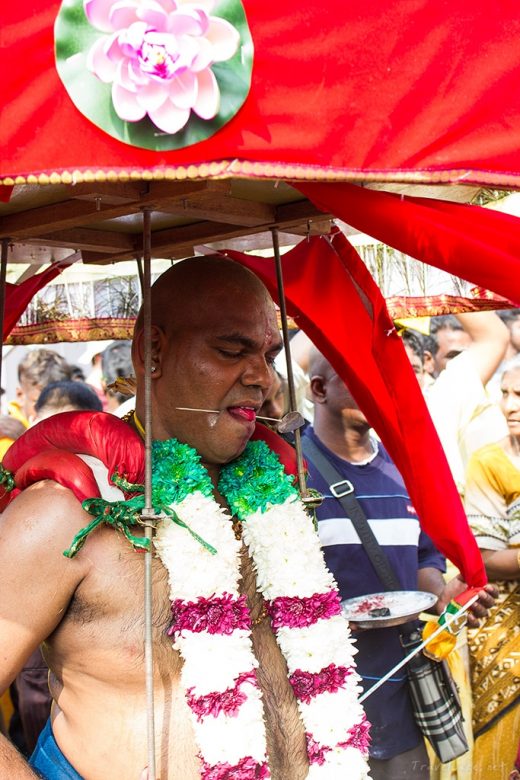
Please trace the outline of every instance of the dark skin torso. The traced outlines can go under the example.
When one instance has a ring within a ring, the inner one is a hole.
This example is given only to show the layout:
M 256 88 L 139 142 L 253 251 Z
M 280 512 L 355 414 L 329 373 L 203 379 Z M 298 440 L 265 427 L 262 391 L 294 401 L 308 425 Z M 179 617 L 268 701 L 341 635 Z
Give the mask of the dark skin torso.
M 88 570 L 75 589 L 62 619 L 45 644 L 45 655 L 51 669 L 50 686 L 55 701 L 53 729 L 58 743 L 78 772 L 87 780 L 137 780 L 146 764 L 146 713 L 144 679 L 143 622 L 143 555 L 131 549 L 127 541 L 113 529 L 101 528 L 91 536 L 79 554 Z M 253 649 L 260 663 L 258 678 L 263 694 L 269 760 L 274 780 L 303 780 L 308 770 L 303 727 L 287 676 L 286 664 L 278 648 L 267 617 L 263 617 L 263 602 L 255 587 L 255 577 L 250 559 L 243 547 L 241 567 L 243 577 L 240 589 L 247 594 L 253 620 L 262 618 L 253 628 Z M 155 711 L 157 776 L 163 780 L 194 780 L 200 776 L 197 752 L 186 703 L 179 682 L 181 662 L 166 633 L 171 618 L 167 587 L 167 573 L 158 559 L 153 562 Z

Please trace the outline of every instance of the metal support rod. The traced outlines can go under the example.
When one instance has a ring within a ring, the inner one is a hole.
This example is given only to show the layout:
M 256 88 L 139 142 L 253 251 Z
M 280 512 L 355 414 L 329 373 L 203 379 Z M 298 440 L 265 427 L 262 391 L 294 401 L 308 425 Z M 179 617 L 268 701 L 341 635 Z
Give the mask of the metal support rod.
M 287 376 L 289 393 L 290 411 L 297 411 L 297 405 L 295 387 L 290 348 L 290 343 L 288 330 L 282 267 L 279 245 L 278 228 L 271 228 L 277 281 L 279 304 L 281 318 L 282 332 L 287 368 Z M 299 429 L 294 430 L 294 438 L 297 466 L 299 490 L 302 497 L 307 496 L 307 490 L 301 442 L 301 433 Z
M 144 277 L 143 273 L 142 260 L 140 256 L 136 256 L 136 261 L 141 292 L 141 296 L 143 296 L 144 286 Z
M 144 330 L 144 392 L 145 412 L 144 416 L 145 438 L 145 505 L 142 515 L 145 525 L 145 538 L 149 540 L 149 549 L 145 552 L 144 571 L 145 666 L 147 713 L 148 780 L 156 780 L 155 741 L 153 651 L 152 592 L 152 554 L 154 513 L 152 501 L 152 421 L 151 398 L 152 336 L 151 287 L 151 215 L 149 209 L 143 209 L 143 308 Z
M 2 372 L 3 340 L 4 317 L 5 309 L 6 282 L 7 260 L 9 239 L 5 238 L 2 241 L 1 251 L 0 268 L 0 331 L 2 336 L 1 340 L 2 346 L 2 350 L 0 354 L 0 385 L 1 387 Z

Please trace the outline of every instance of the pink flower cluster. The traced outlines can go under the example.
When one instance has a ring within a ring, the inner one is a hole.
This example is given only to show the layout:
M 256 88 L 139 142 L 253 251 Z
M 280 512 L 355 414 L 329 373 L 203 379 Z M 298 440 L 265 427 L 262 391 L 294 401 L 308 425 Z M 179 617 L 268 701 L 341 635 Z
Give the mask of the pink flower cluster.
M 362 721 L 352 726 L 348 733 L 347 739 L 343 742 L 339 743 L 339 747 L 345 748 L 350 747 L 358 749 L 366 756 L 368 755 L 368 750 L 370 742 L 370 724 L 365 716 Z
M 370 725 L 365 717 L 360 723 L 354 725 L 348 732 L 348 738 L 344 741 L 337 744 L 336 747 L 345 749 L 351 747 L 360 750 L 367 758 L 370 741 L 369 731 Z M 322 765 L 325 763 L 327 754 L 333 749 L 329 746 L 323 745 L 316 741 L 311 734 L 307 732 L 306 735 L 307 751 L 310 764 L 317 764 Z
M 237 764 L 233 766 L 228 763 L 221 763 L 213 766 L 203 763 L 202 780 L 267 780 L 270 776 L 270 772 L 267 763 L 258 764 L 252 757 L 245 757 Z
M 241 689 L 241 685 L 248 684 L 258 688 L 255 672 L 242 673 L 237 677 L 235 686 L 222 692 L 213 692 L 197 698 L 193 693 L 194 687 L 187 689 L 186 693 L 186 697 L 188 704 L 196 716 L 199 722 L 205 717 L 211 715 L 216 717 L 222 712 L 228 716 L 236 716 L 240 707 L 246 700 L 248 696 Z
M 316 764 L 323 765 L 326 759 L 326 754 L 332 750 L 332 748 L 320 744 L 313 738 L 311 734 L 306 733 L 307 752 L 310 764 Z
M 341 607 L 339 594 L 337 590 L 332 590 L 325 593 L 317 593 L 305 598 L 293 597 L 279 597 L 269 603 L 268 610 L 272 623 L 272 627 L 276 630 L 283 627 L 296 628 L 307 627 L 314 624 L 320 619 L 326 619 L 341 614 Z
M 136 122 L 148 115 L 157 128 L 168 134 L 174 134 L 186 125 L 192 111 L 202 119 L 209 120 L 217 116 L 220 106 L 220 90 L 211 66 L 215 63 L 229 60 L 237 51 L 241 38 L 235 27 L 223 19 L 210 15 L 215 0 L 202 0 L 186 3 L 173 0 L 84 0 L 85 13 L 91 25 L 105 34 L 99 37 L 88 52 L 86 67 L 103 82 L 112 84 L 112 101 L 117 115 L 125 121 Z
M 292 674 L 289 679 L 295 694 L 298 699 L 308 704 L 313 697 L 325 692 L 335 693 L 343 686 L 347 677 L 352 673 L 352 669 L 332 664 L 317 673 L 306 672 L 299 669 Z
M 218 634 L 231 635 L 235 629 L 250 630 L 250 620 L 246 596 L 242 595 L 238 597 L 226 593 L 222 596 L 209 598 L 199 597 L 196 602 L 188 602 L 178 599 L 172 602 L 172 613 L 173 617 L 172 624 L 168 631 L 168 635 L 180 634 L 184 631 L 201 632 L 206 631 L 211 634 Z

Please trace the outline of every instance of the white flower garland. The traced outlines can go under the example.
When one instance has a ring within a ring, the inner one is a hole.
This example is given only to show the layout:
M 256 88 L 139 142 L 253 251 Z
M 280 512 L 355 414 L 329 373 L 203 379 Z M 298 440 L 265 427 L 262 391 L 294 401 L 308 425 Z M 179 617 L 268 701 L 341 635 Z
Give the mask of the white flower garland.
M 239 588 L 241 542 L 236 540 L 230 515 L 205 491 L 198 490 L 169 505 L 181 524 L 165 517 L 158 526 L 154 545 L 168 573 L 174 619 L 170 632 L 174 638 L 173 646 L 183 657 L 181 680 L 190 709 L 205 780 L 251 780 L 269 777 L 262 698 L 254 670 L 259 666 L 252 647 L 250 614 Z M 357 700 L 361 691 L 353 660 L 355 651 L 346 619 L 341 615 L 336 584 L 326 567 L 317 534 L 295 490 L 291 489 L 281 503 L 265 501 L 264 506 L 243 517 L 243 539 L 256 569 L 257 589 L 265 599 L 279 647 L 287 663 L 289 674 L 307 736 L 310 780 L 340 779 L 361 780 L 368 777 L 368 744 L 367 725 L 362 707 Z M 261 441 L 248 445 L 248 457 L 254 457 L 251 448 L 264 448 L 281 470 L 277 457 Z M 244 489 L 251 493 L 251 478 L 244 475 Z M 240 483 L 230 503 L 241 501 Z

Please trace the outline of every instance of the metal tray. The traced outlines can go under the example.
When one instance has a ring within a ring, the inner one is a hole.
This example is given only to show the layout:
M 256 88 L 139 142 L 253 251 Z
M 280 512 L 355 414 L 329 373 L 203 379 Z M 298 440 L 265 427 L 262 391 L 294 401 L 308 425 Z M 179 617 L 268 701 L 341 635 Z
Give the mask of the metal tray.
M 423 611 L 428 609 L 436 603 L 438 597 L 431 593 L 420 591 L 394 591 L 390 592 L 375 593 L 344 600 L 342 604 L 343 613 L 348 620 L 355 623 L 361 628 L 367 629 L 388 627 L 398 625 L 414 619 Z M 381 614 L 382 610 L 386 614 Z

